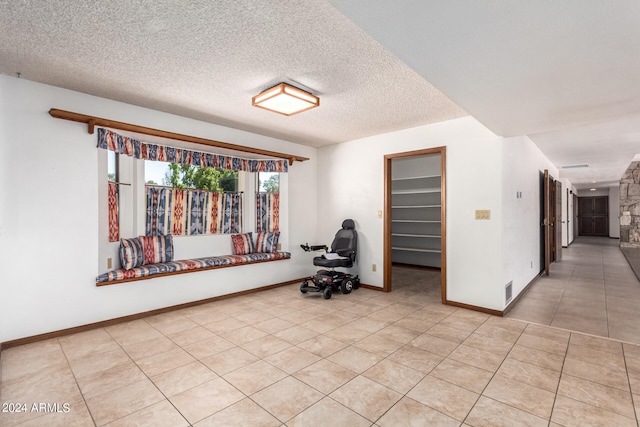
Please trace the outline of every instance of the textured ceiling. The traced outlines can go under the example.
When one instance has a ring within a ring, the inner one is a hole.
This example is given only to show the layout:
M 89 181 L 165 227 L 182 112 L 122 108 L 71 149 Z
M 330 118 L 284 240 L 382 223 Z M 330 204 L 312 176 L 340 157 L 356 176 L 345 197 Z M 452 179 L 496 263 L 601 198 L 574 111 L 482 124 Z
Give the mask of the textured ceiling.
M 640 0 L 569 0 L 553 1 L 531 0 L 492 0 L 482 1 L 452 0 L 391 2 L 384 0 L 328 0 L 368 33 L 495 133 L 504 136 L 529 135 L 556 166 L 588 162 L 591 168 L 562 170 L 561 174 L 580 186 L 605 186 L 620 179 L 633 157 L 633 153 L 640 153 Z
M 313 146 L 320 146 L 464 116 L 468 112 L 499 136 L 528 135 L 556 166 L 589 162 L 591 168 L 562 170 L 561 175 L 581 187 L 615 184 L 640 148 L 640 2 L 636 0 L 488 1 L 444 0 L 391 2 L 386 0 L 226 0 L 208 1 L 146 0 L 128 1 L 0 0 L 0 72 L 78 91 Z M 321 96 L 321 107 L 289 118 L 251 107 L 252 96 L 282 80 L 296 84 Z
M 381 46 L 324 0 L 291 1 L 287 0 L 207 0 L 183 2 L 174 0 L 104 1 L 27 0 L 23 1 L 0 1 L 0 73 L 15 75 L 20 72 L 23 78 L 312 146 L 320 146 L 463 116 L 467 114 L 414 71 Z M 321 107 L 292 117 L 281 116 L 251 106 L 251 97 L 280 81 L 291 82 L 321 97 Z

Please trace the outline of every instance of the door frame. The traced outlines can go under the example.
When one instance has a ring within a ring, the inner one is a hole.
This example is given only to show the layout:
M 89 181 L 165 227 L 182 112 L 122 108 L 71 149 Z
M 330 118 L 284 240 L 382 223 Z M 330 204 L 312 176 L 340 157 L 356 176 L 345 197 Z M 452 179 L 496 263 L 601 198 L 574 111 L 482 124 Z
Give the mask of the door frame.
M 578 237 L 579 233 L 579 199 L 576 193 L 574 193 L 573 196 L 573 237 L 572 242 Z
M 558 191 L 561 198 L 561 186 L 559 189 L 556 180 L 550 174 L 546 168 L 543 173 L 543 195 L 542 199 L 543 209 L 544 245 L 544 272 L 547 277 L 550 273 L 550 264 L 560 259 L 561 253 L 558 249 L 558 244 L 561 246 L 561 231 L 558 233 L 557 208 Z M 558 242 L 558 234 L 560 235 L 560 241 Z M 563 211 L 560 208 L 560 213 Z
M 563 212 L 562 207 L 562 184 L 560 180 L 554 180 L 555 188 L 554 194 L 555 196 L 554 219 L 554 230 L 555 236 L 554 240 L 555 246 L 555 252 L 554 261 L 558 262 L 562 260 L 562 234 L 563 230 L 562 223 Z
M 544 171 L 544 182 L 543 209 L 544 215 L 543 219 L 544 231 L 544 267 L 545 275 L 548 276 L 550 272 L 551 254 L 551 250 L 550 215 L 550 177 L 549 172 L 546 168 Z
M 447 304 L 446 293 L 446 250 L 447 246 L 446 241 L 446 146 L 432 148 L 384 155 L 384 255 L 383 292 L 390 292 L 392 289 L 392 251 L 391 247 L 392 243 L 391 235 L 392 217 L 392 163 L 393 159 L 417 157 L 436 154 L 440 154 L 441 170 L 441 209 L 440 213 L 441 223 L 441 299 L 443 304 Z

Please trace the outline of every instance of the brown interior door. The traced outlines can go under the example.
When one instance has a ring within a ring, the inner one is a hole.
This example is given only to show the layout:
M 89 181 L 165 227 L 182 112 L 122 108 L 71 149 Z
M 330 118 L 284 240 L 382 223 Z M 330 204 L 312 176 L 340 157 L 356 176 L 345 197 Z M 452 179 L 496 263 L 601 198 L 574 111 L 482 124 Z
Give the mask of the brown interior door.
M 579 197 L 579 235 L 586 236 L 609 236 L 608 196 L 596 196 L 594 197 Z
M 562 258 L 562 222 L 562 185 L 560 181 L 555 181 L 555 208 L 554 212 L 555 220 L 554 222 L 555 226 L 555 260 L 559 262 Z
M 555 181 L 550 175 L 548 179 L 549 193 L 548 198 L 549 238 L 549 246 L 548 248 L 550 252 L 549 261 L 550 264 L 556 261 L 556 256 L 557 252 L 556 250 L 557 244 L 556 237 L 557 239 L 556 226 L 556 188 Z
M 573 196 L 573 238 L 572 242 L 579 234 L 579 201 L 578 197 L 575 193 Z
M 545 275 L 549 275 L 550 268 L 550 264 L 561 259 L 561 237 L 562 233 L 561 220 L 561 183 L 556 181 L 553 177 L 550 176 L 548 170 L 544 170 L 543 184 L 543 207 L 544 217 L 543 221 L 544 233 L 544 267 Z
M 544 194 L 543 197 L 543 202 L 544 206 L 543 208 L 544 216 L 543 220 L 544 234 L 544 267 L 545 275 L 549 275 L 551 259 L 551 235 L 552 237 L 550 222 L 551 224 L 551 208 L 550 197 L 551 193 L 550 178 L 548 170 L 545 169 L 543 181 L 544 182 L 543 189 Z

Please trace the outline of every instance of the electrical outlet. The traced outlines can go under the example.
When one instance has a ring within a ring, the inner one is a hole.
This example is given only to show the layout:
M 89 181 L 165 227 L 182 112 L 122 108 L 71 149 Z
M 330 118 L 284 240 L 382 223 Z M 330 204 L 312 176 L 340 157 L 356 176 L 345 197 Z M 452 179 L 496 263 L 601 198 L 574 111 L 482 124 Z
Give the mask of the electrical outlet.
M 277 251 L 281 251 L 282 247 L 282 245 L 283 244 L 279 243 L 277 245 Z
M 107 258 L 107 268 L 112 268 L 112 258 Z
M 377 266 L 376 264 L 372 264 L 372 271 L 375 272 L 377 271 Z
M 378 218 L 382 218 L 382 210 L 378 210 L 377 214 L 378 216 Z

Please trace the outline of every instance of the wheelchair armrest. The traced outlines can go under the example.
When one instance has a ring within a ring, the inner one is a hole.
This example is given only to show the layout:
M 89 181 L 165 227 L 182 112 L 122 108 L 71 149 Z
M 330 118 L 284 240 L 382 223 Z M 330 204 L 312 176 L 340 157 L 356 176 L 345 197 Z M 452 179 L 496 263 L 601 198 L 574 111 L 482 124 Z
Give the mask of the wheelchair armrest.
M 314 245 L 310 246 L 307 244 L 303 244 L 305 245 L 300 245 L 303 250 L 307 252 L 314 251 L 324 250 L 327 251 L 328 247 L 325 245 Z
M 349 249 L 345 249 L 343 250 L 338 250 L 336 253 L 341 256 L 350 258 L 353 261 L 355 261 L 355 258 L 356 254 L 354 250 Z

